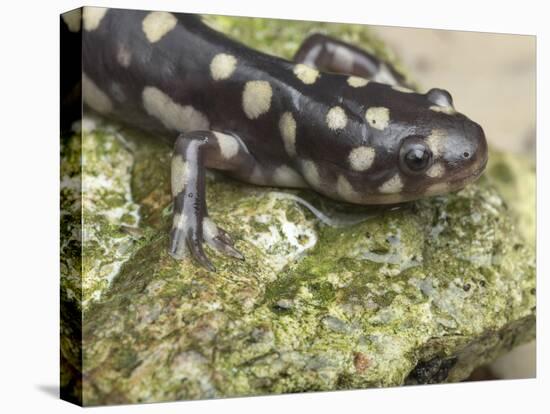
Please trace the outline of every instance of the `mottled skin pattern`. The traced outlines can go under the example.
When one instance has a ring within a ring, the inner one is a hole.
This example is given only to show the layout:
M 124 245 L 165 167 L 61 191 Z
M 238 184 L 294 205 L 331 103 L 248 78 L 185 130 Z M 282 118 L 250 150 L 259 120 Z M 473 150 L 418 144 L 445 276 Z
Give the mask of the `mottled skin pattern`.
M 209 28 L 193 15 L 85 7 L 81 27 L 70 31 L 83 34 L 83 99 L 89 107 L 106 116 L 157 135 L 176 139 L 172 165 L 172 190 L 174 198 L 174 218 L 169 252 L 175 257 L 182 257 L 186 246 L 203 266 L 215 270 L 203 251 L 203 242 L 232 257 L 242 258 L 227 233 L 215 225 L 208 216 L 205 198 L 205 167 L 221 170 L 238 179 L 255 184 L 288 187 L 308 187 L 331 198 L 359 204 L 386 204 L 406 201 L 459 189 L 479 176 L 487 162 L 487 147 L 482 127 L 454 110 L 451 96 L 444 90 L 432 89 L 425 94 L 419 94 L 405 88 L 402 79 L 395 70 L 358 48 L 321 35 L 313 35 L 305 41 L 292 62 L 252 50 Z

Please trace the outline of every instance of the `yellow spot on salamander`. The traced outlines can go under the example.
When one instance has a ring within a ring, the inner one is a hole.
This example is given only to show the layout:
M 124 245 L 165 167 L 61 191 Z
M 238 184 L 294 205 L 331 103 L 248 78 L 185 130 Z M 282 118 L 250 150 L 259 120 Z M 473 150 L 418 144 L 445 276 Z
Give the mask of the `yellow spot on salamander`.
M 310 85 L 314 83 L 320 75 L 319 71 L 307 65 L 303 64 L 297 64 L 294 68 L 293 72 L 297 77 L 299 79 L 304 83 Z
M 343 200 L 351 202 L 361 202 L 361 195 L 357 192 L 354 189 L 348 180 L 342 175 L 340 175 L 337 180 L 337 184 L 336 189 L 338 194 Z
M 256 119 L 261 115 L 269 111 L 271 105 L 272 91 L 271 85 L 266 81 L 255 80 L 257 81 L 250 81 L 246 83 L 243 91 L 242 100 L 243 109 L 246 115 L 250 119 Z
M 366 112 L 366 117 L 367 121 L 371 127 L 381 130 L 385 129 L 388 125 L 390 120 L 389 109 L 385 107 L 370 107 Z
M 84 73 L 82 73 L 82 90 L 83 98 L 84 102 L 94 110 L 102 114 L 108 113 L 112 110 L 113 106 L 112 102 L 108 96 Z
M 307 187 L 307 185 L 302 177 L 293 169 L 283 164 L 274 171 L 272 179 L 274 184 L 280 186 L 296 188 L 303 188 Z
M 281 117 L 279 123 L 279 128 L 287 154 L 292 157 L 296 155 L 296 149 L 295 145 L 296 135 L 296 122 L 291 112 L 285 112 Z
M 155 87 L 149 86 L 144 88 L 142 95 L 143 105 L 147 113 L 157 119 L 167 128 L 182 132 L 186 132 L 196 130 L 205 130 L 209 129 L 209 122 L 206 116 L 201 112 L 197 110 L 190 105 L 183 106 L 175 102 L 166 94 Z
M 82 9 L 78 8 L 80 9 L 75 9 L 65 13 L 61 16 L 68 28 L 72 32 L 79 32 L 81 28 L 82 13 Z
M 386 194 L 393 194 L 401 192 L 403 188 L 403 184 L 401 178 L 399 174 L 395 174 L 395 175 L 381 185 L 379 189 L 380 192 Z
M 343 109 L 339 105 L 331 108 L 328 112 L 326 116 L 326 121 L 329 129 L 333 130 L 342 129 L 346 126 L 347 122 L 347 117 Z
M 107 8 L 99 7 L 91 7 L 87 6 L 83 8 L 83 26 L 86 31 L 92 31 L 97 29 L 108 10 Z
M 432 152 L 434 158 L 438 158 L 443 154 L 444 148 L 444 142 L 446 138 L 446 134 L 442 130 L 438 129 L 433 129 L 430 135 L 426 138 L 426 142 L 430 148 Z
M 350 76 L 347 80 L 348 85 L 352 87 L 357 88 L 365 86 L 370 82 L 366 79 L 361 77 L 354 76 Z
M 233 157 L 238 154 L 239 148 L 239 143 L 233 136 L 226 134 L 218 132 L 214 132 L 215 137 L 216 136 L 222 157 L 226 159 L 229 159 Z
M 317 189 L 321 187 L 321 181 L 319 173 L 316 165 L 313 161 L 309 160 L 305 160 L 302 164 L 303 174 L 306 180 L 312 188 L 316 188 Z
M 156 11 L 148 14 L 142 21 L 142 29 L 148 40 L 152 43 L 158 42 L 160 40 L 176 26 L 177 22 L 177 18 L 173 14 L 162 11 Z
M 210 70 L 212 78 L 216 81 L 227 79 L 232 75 L 236 67 L 237 59 L 233 55 L 222 53 L 215 55 L 210 64 Z
M 444 166 L 440 163 L 435 163 L 426 171 L 426 175 L 431 178 L 438 178 L 442 177 L 445 171 Z
M 361 146 L 353 149 L 350 153 L 348 159 L 351 166 L 353 170 L 360 171 L 366 171 L 371 167 L 375 157 L 375 152 L 374 148 L 365 146 Z

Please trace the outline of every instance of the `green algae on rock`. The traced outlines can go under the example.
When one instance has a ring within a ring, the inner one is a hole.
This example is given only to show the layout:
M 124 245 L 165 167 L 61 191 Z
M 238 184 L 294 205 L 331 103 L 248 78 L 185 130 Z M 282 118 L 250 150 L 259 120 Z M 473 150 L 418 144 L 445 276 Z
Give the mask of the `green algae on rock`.
M 130 186 L 133 157 L 130 150 L 125 147 L 120 135 L 113 128 L 101 127 L 95 129 L 82 131 L 82 232 L 82 296 L 84 312 L 90 301 L 99 299 L 101 295 L 109 286 L 113 277 L 118 273 L 121 266 L 133 253 L 134 239 L 127 229 L 137 227 L 139 220 L 139 206 L 133 200 Z M 94 122 L 85 117 L 83 122 Z
M 526 242 L 534 246 L 536 237 L 536 185 L 535 164 L 533 160 L 527 156 L 513 153 L 493 152 L 491 155 L 491 162 L 488 166 L 488 171 L 493 183 L 510 208 L 514 216 L 518 231 L 522 234 Z
M 218 272 L 211 273 L 187 259 L 176 261 L 167 254 L 170 213 L 169 165 L 170 145 L 129 132 L 106 127 L 84 133 L 80 146 L 90 154 L 85 171 L 95 183 L 101 176 L 110 192 L 104 200 L 89 191 L 94 203 L 83 202 L 83 215 L 95 229 L 83 232 L 83 247 L 90 241 L 83 280 L 84 297 L 81 356 L 71 343 L 66 344 L 66 369 L 78 369 L 81 358 L 83 404 L 90 405 L 144 402 L 461 381 L 473 370 L 535 335 L 535 259 L 530 234 L 519 232 L 526 209 L 509 201 L 501 172 L 507 168 L 518 181 L 535 177 L 533 170 L 513 167 L 508 156 L 492 158 L 485 176 L 477 183 L 448 196 L 425 199 L 393 209 L 350 206 L 329 201 L 309 191 L 290 191 L 327 211 L 350 215 L 365 214 L 370 218 L 352 226 L 334 227 L 325 225 L 295 201 L 276 196 L 282 190 L 246 185 L 212 172 L 207 178 L 208 211 L 215 222 L 232 234 L 246 258 L 244 262 L 221 256 L 205 247 Z M 318 24 L 298 22 L 210 17 L 232 34 L 274 53 L 290 56 L 308 31 Z M 377 44 L 364 26 L 322 25 L 333 35 L 349 29 L 361 44 Z M 103 265 L 116 261 L 119 270 L 116 276 L 101 271 Z M 80 286 L 65 272 L 62 283 L 79 293 Z M 136 227 L 137 236 L 126 229 Z
M 61 392 L 68 400 L 81 402 L 81 363 L 82 359 L 81 324 L 89 303 L 100 299 L 102 292 L 108 288 L 112 279 L 118 272 L 122 263 L 131 256 L 136 245 L 132 237 L 124 229 L 136 228 L 139 222 L 138 205 L 133 202 L 130 186 L 131 170 L 133 158 L 113 128 L 107 127 L 96 128 L 97 121 L 92 118 L 84 118 L 74 135 L 62 138 L 61 147 L 61 174 L 60 191 L 61 225 L 60 265 L 61 275 Z

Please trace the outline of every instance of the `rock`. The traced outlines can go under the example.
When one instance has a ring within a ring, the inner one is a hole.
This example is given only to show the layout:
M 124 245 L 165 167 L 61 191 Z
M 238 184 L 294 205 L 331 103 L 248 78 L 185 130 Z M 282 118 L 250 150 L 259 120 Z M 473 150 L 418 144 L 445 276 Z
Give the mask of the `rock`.
M 237 247 L 247 259 L 243 262 L 218 255 L 207 247 L 207 252 L 218 270 L 212 274 L 188 259 L 177 261 L 166 254 L 170 224 L 169 145 L 100 123 L 93 132 L 84 128 L 82 140 L 77 136 L 64 143 L 62 176 L 74 184 L 78 175 L 78 153 L 83 151 L 85 182 L 105 184 L 86 187 L 82 200 L 84 222 L 81 242 L 78 235 L 79 200 L 77 183 L 62 190 L 64 240 L 62 268 L 62 392 L 87 405 L 145 402 L 462 381 L 476 368 L 535 336 L 535 258 L 527 214 L 534 214 L 534 208 L 509 199 L 501 173 L 508 167 L 519 183 L 534 179 L 534 172 L 524 164 L 512 169 L 509 156 L 492 154 L 488 172 L 478 182 L 454 194 L 411 202 L 397 209 L 350 206 L 332 202 L 309 191 L 285 191 L 304 198 L 330 215 L 369 215 L 368 219 L 356 225 L 338 228 L 325 225 L 297 202 L 279 196 L 280 189 L 262 188 L 238 182 L 212 172 L 206 181 L 210 216 L 235 238 Z M 269 26 L 298 28 L 301 23 L 261 21 Z M 83 283 L 80 287 L 78 247 L 82 243 Z M 254 19 L 240 28 L 245 31 L 259 23 Z M 80 333 L 80 311 L 84 317 Z M 231 20 L 219 19 L 222 26 Z

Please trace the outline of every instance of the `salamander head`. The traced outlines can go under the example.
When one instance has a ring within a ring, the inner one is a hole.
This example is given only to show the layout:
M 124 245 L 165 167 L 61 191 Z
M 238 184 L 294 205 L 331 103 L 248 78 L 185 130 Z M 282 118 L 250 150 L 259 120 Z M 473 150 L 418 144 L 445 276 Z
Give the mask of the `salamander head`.
M 364 204 L 381 204 L 401 202 L 458 190 L 479 177 L 486 166 L 488 153 L 484 132 L 479 125 L 454 109 L 451 95 L 443 89 L 432 89 L 423 94 L 372 82 L 362 88 L 358 88 L 344 98 L 347 109 L 355 115 L 355 122 L 350 122 L 348 131 L 362 138 L 349 138 L 353 144 L 350 150 L 345 185 L 354 192 L 339 191 L 340 198 Z

